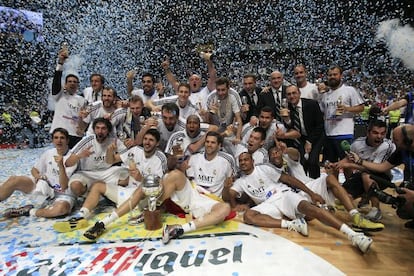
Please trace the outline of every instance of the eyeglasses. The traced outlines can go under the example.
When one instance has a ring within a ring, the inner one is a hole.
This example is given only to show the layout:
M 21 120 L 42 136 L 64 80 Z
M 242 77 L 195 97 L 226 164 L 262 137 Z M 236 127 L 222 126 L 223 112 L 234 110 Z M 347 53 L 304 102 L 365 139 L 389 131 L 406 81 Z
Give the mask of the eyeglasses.
M 69 81 L 71 80 L 67 81 L 67 83 L 80 83 L 77 81 Z

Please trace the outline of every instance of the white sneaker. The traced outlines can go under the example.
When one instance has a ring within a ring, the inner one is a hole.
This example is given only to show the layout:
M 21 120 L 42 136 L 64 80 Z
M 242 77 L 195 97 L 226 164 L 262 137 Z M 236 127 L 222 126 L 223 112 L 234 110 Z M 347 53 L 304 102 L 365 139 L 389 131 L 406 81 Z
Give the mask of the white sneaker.
M 369 249 L 373 241 L 371 238 L 366 236 L 362 233 L 357 233 L 351 237 L 352 245 L 356 246 L 357 247 L 364 253 L 366 253 Z
M 373 207 L 365 216 L 365 217 L 373 222 L 378 222 L 382 219 L 382 215 L 381 210 L 375 207 Z
M 305 219 L 301 218 L 295 220 L 292 220 L 290 223 L 288 227 L 288 231 L 295 231 L 303 235 L 304 236 L 308 236 L 308 228 Z

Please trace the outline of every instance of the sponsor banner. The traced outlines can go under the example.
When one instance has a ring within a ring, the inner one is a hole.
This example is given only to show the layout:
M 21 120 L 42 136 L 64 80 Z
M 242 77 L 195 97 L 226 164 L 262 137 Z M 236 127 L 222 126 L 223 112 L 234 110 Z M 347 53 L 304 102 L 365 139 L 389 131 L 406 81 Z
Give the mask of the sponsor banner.
M 219 275 L 252 275 L 256 273 L 263 275 L 295 275 L 299 274 L 314 275 L 342 275 L 341 271 L 304 248 L 278 236 L 260 229 L 239 223 L 239 231 L 214 233 L 213 228 L 209 234 L 188 234 L 179 239 L 171 240 L 169 244 L 164 245 L 159 237 L 149 238 L 130 238 L 121 242 L 88 244 L 84 242 L 79 244 L 72 244 L 34 248 L 28 247 L 16 247 L 14 252 L 9 252 L 8 257 L 3 256 L 0 267 L 0 274 L 15 275 Z M 1 246 L 2 253 L 9 250 Z

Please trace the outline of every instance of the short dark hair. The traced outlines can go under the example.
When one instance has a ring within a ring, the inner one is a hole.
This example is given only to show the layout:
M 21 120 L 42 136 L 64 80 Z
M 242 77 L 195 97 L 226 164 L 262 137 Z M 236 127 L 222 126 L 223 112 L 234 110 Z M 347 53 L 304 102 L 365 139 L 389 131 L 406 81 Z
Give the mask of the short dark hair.
M 148 134 L 153 136 L 156 140 L 158 142 L 160 141 L 160 137 L 161 137 L 160 133 L 157 129 L 153 128 L 148 129 L 145 133 L 144 136 Z
M 190 92 L 191 90 L 190 85 L 187 83 L 180 83 L 178 86 L 178 91 L 180 87 L 186 87 Z
M 65 83 L 67 83 L 69 77 L 70 78 L 71 77 L 76 78 L 78 83 L 79 83 L 79 77 L 77 75 L 73 74 L 68 74 L 65 78 Z
M 92 126 L 94 131 L 95 129 L 95 128 L 98 123 L 102 123 L 106 125 L 107 128 L 109 133 L 112 132 L 113 126 L 109 120 L 102 117 L 99 117 L 94 120 Z
M 145 79 L 143 78 L 145 77 L 149 77 L 151 78 L 153 83 L 157 82 L 156 81 L 155 76 L 152 74 L 148 72 L 146 72 L 142 74 L 141 80 Z
M 104 76 L 98 73 L 95 73 L 91 74 L 91 75 L 89 79 L 91 83 L 93 77 L 97 77 L 96 76 L 100 78 L 101 84 L 104 85 L 105 81 L 105 80 Z
M 218 144 L 221 144 L 222 146 L 223 142 L 223 136 L 219 135 L 221 134 L 215 131 L 209 131 L 208 133 L 207 131 L 206 138 L 209 136 L 216 137 L 217 139 Z
M 272 113 L 273 118 L 274 117 L 274 113 L 273 109 L 269 106 L 265 106 L 261 108 L 260 111 L 261 112 L 266 112 L 270 113 L 268 112 Z
M 111 90 L 113 93 L 114 98 L 117 98 L 117 91 L 115 90 L 116 89 L 110 86 L 105 86 L 104 88 L 103 86 L 103 90 Z
M 371 131 L 374 127 L 387 128 L 387 125 L 385 121 L 381 120 L 378 120 L 374 119 L 376 120 L 371 120 L 368 125 L 367 130 L 368 132 Z
M 225 84 L 227 86 L 225 87 L 230 87 L 230 82 L 228 78 L 224 77 L 221 77 L 217 79 L 216 82 L 216 86 Z
M 162 107 L 162 112 L 165 111 L 172 113 L 178 118 L 179 116 L 179 108 L 177 104 L 175 103 L 165 103 Z
M 266 138 L 266 130 L 264 128 L 260 127 L 256 127 L 251 131 L 253 132 L 257 132 L 261 134 L 261 139 L 263 142 Z
M 67 140 L 69 139 L 69 135 L 68 131 L 64 128 L 62 128 L 58 127 L 60 128 L 55 128 L 52 133 L 52 137 L 53 137 L 55 133 L 59 132 L 63 134 Z
M 243 79 L 248 78 L 253 78 L 254 81 L 258 80 L 257 79 L 256 75 L 251 73 L 247 73 L 249 74 L 245 74 L 243 77 Z
M 332 70 L 337 69 L 341 72 L 339 73 L 342 74 L 343 73 L 343 69 L 338 65 L 331 65 L 328 70 L 328 72 Z

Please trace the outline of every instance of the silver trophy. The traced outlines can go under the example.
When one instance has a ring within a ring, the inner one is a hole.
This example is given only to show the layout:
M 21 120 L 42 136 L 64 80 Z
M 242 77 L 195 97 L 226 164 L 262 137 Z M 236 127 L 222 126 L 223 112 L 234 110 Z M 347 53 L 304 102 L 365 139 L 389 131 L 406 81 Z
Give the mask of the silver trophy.
M 142 185 L 143 192 L 148 198 L 148 210 L 151 212 L 155 211 L 157 207 L 157 201 L 158 199 L 161 195 L 163 190 L 162 186 L 160 182 L 160 177 L 152 175 L 146 175 L 143 180 Z
M 199 56 L 204 59 L 207 60 L 212 60 L 213 58 L 213 54 L 215 47 L 213 43 L 211 42 L 207 42 L 209 43 L 200 44 L 196 45 L 196 47 L 195 49 Z

